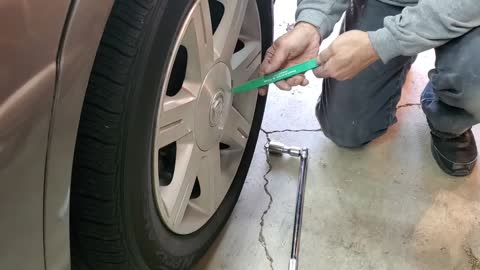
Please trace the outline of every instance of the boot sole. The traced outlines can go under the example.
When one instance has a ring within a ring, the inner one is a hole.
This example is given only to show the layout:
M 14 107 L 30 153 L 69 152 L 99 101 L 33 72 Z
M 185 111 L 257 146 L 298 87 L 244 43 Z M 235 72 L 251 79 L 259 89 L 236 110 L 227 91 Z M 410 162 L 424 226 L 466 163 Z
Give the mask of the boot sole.
M 437 163 L 442 170 L 449 175 L 457 177 L 462 177 L 467 176 L 471 174 L 475 166 L 477 159 L 467 163 L 459 163 L 453 162 L 445 158 L 438 150 L 432 142 L 431 145 L 431 151 L 434 158 Z

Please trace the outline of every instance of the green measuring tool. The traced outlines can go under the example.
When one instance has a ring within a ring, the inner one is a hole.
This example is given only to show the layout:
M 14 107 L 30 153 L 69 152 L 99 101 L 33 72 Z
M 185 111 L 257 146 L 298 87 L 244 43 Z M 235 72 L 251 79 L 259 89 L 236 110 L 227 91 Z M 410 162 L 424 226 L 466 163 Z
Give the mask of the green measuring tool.
M 249 91 L 254 90 L 259 88 L 281 80 L 287 79 L 294 76 L 319 67 L 316 59 L 312 59 L 294 66 L 289 67 L 274 73 L 247 82 L 239 86 L 235 87 L 232 91 L 234 93 L 240 93 Z

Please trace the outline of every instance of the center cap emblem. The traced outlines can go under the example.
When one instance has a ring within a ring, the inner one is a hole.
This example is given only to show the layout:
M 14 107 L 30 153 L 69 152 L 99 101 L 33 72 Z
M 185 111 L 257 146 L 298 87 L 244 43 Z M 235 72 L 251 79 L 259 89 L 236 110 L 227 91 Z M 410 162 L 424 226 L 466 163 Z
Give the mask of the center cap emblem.
M 211 127 L 217 126 L 219 124 L 223 114 L 224 110 L 224 95 L 222 91 L 221 91 L 216 94 L 215 95 L 212 100 L 210 106 L 210 114 L 209 119 L 210 117 L 210 123 Z

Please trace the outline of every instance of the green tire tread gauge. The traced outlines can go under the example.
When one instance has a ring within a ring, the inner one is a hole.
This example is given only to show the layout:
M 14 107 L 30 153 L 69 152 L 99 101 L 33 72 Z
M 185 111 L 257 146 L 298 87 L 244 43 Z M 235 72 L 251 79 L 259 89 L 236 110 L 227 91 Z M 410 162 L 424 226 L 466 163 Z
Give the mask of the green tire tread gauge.
M 239 93 L 251 91 L 278 81 L 283 80 L 319 67 L 319 64 L 317 63 L 317 59 L 312 59 L 305 62 L 283 69 L 272 74 L 267 75 L 247 82 L 232 89 L 233 94 Z

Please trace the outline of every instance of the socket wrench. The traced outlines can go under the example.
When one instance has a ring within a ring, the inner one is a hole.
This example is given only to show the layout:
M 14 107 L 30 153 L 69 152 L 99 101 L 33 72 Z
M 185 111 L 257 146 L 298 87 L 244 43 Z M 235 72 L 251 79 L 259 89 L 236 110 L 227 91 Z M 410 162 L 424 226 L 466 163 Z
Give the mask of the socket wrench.
M 284 154 L 294 157 L 300 157 L 300 166 L 298 180 L 297 194 L 296 203 L 294 224 L 293 233 L 291 254 L 289 264 L 289 270 L 298 270 L 298 262 L 300 247 L 301 230 L 302 224 L 303 210 L 305 191 L 306 181 L 308 162 L 308 148 L 288 147 L 281 143 L 277 142 L 269 141 L 265 146 L 265 150 L 268 156 L 272 155 L 276 156 L 280 156 Z

